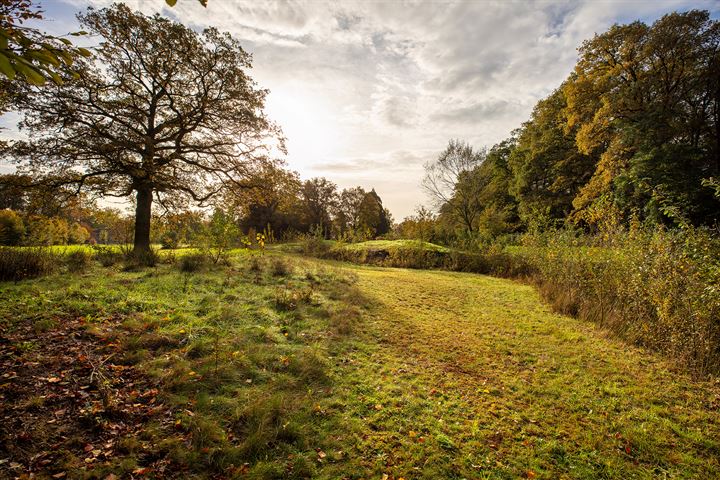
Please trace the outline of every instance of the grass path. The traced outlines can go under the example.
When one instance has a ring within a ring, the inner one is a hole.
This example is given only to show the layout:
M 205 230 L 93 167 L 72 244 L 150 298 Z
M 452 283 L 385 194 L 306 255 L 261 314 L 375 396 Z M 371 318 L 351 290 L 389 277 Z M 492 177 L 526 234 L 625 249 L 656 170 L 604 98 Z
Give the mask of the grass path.
M 720 478 L 720 389 L 718 383 L 694 381 L 659 358 L 605 336 L 594 326 L 550 312 L 531 287 L 495 278 L 448 272 L 353 267 L 360 279 L 359 287 L 374 303 L 353 349 L 337 359 L 335 370 L 336 394 L 323 405 L 355 438 L 349 461 L 322 469 L 327 478 L 358 471 L 360 477 L 387 475 L 392 478 Z

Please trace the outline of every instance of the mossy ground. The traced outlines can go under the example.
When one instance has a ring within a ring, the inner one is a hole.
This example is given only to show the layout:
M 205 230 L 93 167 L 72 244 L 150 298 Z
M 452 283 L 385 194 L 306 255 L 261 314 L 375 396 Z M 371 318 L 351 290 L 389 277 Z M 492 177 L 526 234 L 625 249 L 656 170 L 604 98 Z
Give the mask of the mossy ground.
M 158 416 L 148 415 L 137 429 L 113 439 L 112 447 L 87 450 L 83 440 L 115 422 L 102 407 L 91 412 L 99 420 L 74 434 L 81 440 L 56 444 L 63 457 L 43 466 L 10 455 L 17 432 L 3 432 L 0 473 L 19 475 L 31 465 L 41 476 L 65 472 L 68 478 L 119 476 L 203 478 L 453 478 L 716 478 L 720 477 L 720 383 L 694 379 L 658 357 L 605 336 L 593 325 L 551 313 L 531 287 L 505 280 L 462 273 L 377 268 L 301 258 L 279 253 L 261 256 L 235 254 L 230 265 L 185 274 L 170 264 L 135 272 L 95 266 L 85 273 L 0 284 L 0 327 L 7 348 L 3 348 L 0 417 L 30 410 L 39 422 L 43 411 L 58 411 L 52 404 L 39 410 L 31 398 L 17 400 L 12 372 L 49 378 L 31 365 L 50 353 L 31 337 L 18 335 L 28 325 L 40 340 L 44 332 L 61 332 L 66 322 L 82 320 L 84 330 L 113 353 L 106 366 L 132 366 L 157 388 Z M 87 380 L 66 372 L 68 383 L 93 391 Z M 53 396 L 62 408 L 86 408 Z M 122 389 L 113 385 L 110 393 L 120 396 Z

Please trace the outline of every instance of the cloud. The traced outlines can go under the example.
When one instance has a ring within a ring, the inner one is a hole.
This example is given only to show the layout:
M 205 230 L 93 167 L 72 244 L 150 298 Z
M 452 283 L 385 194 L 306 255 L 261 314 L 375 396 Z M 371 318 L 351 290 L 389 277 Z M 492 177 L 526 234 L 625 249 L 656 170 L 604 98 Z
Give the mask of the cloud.
M 318 171 L 354 175 L 358 172 L 371 172 L 379 169 L 384 172 L 399 172 L 418 171 L 431 158 L 435 156 L 437 152 L 433 151 L 423 151 L 395 150 L 381 154 L 358 157 L 341 159 L 331 162 L 316 164 L 313 168 Z
M 477 124 L 484 121 L 496 120 L 504 117 L 511 116 L 516 119 L 518 107 L 522 107 L 507 100 L 501 99 L 490 99 L 492 100 L 482 101 L 469 105 L 463 105 L 434 113 L 430 116 L 430 120 L 437 121 L 447 124 Z

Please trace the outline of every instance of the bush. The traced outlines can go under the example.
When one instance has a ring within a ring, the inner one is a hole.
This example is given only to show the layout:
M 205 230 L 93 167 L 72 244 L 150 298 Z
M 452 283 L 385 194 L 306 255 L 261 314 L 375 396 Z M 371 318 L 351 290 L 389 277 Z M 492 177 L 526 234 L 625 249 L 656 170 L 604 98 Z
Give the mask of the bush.
M 23 220 L 14 210 L 4 209 L 0 211 L 0 245 L 6 245 L 13 246 L 20 245 L 25 233 L 25 226 Z
M 93 258 L 92 252 L 82 248 L 71 251 L 71 252 L 66 255 L 65 261 L 69 272 L 74 273 L 81 273 L 87 270 L 91 265 Z
M 180 235 L 175 231 L 166 231 L 162 236 L 160 240 L 162 250 L 163 249 L 177 249 L 179 245 L 180 241 Z
M 145 267 L 155 267 L 159 262 L 160 258 L 158 252 L 152 249 L 144 250 L 137 251 L 131 250 L 124 254 L 125 260 L 124 270 L 128 271 L 132 271 L 144 268 Z
M 277 258 L 272 261 L 271 270 L 272 276 L 282 277 L 290 275 L 294 271 L 293 265 L 286 260 L 281 258 Z
M 313 235 L 305 235 L 301 237 L 300 241 L 302 253 L 306 255 L 322 257 L 330 251 L 331 247 L 331 243 L 324 239 L 322 235 L 317 234 Z
M 389 248 L 387 256 L 382 260 L 381 264 L 385 266 L 405 268 L 427 269 L 440 268 L 444 267 L 447 253 L 427 249 L 420 247 L 399 247 L 397 248 Z
M 123 256 L 120 252 L 116 251 L 110 247 L 106 246 L 94 245 L 92 247 L 95 259 L 104 267 L 109 267 L 114 265 L 122 260 Z
M 178 268 L 183 272 L 188 273 L 196 272 L 207 267 L 210 262 L 209 257 L 203 253 L 197 253 L 193 254 L 188 254 L 180 257 L 178 264 Z
M 45 249 L 39 248 L 0 248 L 0 281 L 17 281 L 25 279 L 37 277 L 51 273 L 55 268 L 56 264 L 56 260 L 52 254 Z

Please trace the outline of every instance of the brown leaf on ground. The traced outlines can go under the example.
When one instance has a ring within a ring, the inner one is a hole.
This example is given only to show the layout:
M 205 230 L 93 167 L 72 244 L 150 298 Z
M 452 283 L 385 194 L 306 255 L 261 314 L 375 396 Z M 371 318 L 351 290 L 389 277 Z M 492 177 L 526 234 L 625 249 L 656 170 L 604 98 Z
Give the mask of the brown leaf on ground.
M 0 332 L 0 375 L 3 379 L 0 389 L 0 458 L 11 460 L 0 464 L 0 478 L 13 478 L 18 476 L 66 478 L 68 471 L 94 468 L 122 455 L 114 447 L 122 438 L 135 437 L 142 432 L 149 421 L 154 419 L 172 427 L 171 414 L 157 399 L 158 385 L 134 367 L 113 363 L 120 352 L 121 336 L 127 334 L 119 325 L 119 319 L 112 318 L 96 326 L 100 332 L 90 333 L 81 319 L 58 319 L 56 328 L 38 333 L 31 323 L 21 324 L 10 332 Z M 18 347 L 31 342 L 35 346 L 30 350 Z M 106 476 L 108 480 L 118 477 Z M 151 459 L 155 463 L 163 460 Z

